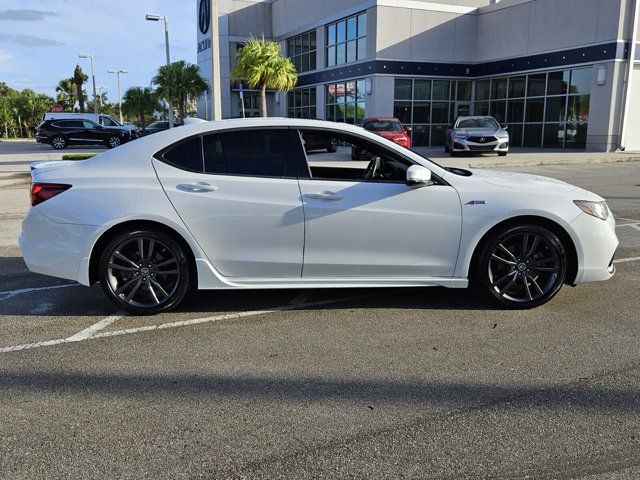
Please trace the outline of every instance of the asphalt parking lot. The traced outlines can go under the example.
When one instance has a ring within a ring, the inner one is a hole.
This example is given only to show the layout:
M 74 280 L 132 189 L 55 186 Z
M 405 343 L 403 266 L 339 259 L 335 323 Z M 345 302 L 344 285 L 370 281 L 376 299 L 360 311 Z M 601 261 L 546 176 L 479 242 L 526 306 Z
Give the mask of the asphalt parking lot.
M 88 288 L 27 272 L 15 240 L 28 199 L 23 177 L 0 189 L 0 378 L 0 478 L 489 478 L 639 478 L 640 468 L 640 163 L 532 167 L 512 170 L 546 175 L 574 183 L 605 196 L 618 221 L 617 275 L 609 282 L 567 287 L 549 304 L 531 311 L 501 311 L 464 290 L 428 289 L 242 291 L 195 293 L 178 311 L 153 317 L 131 317 L 119 312 L 103 295 L 99 286 Z

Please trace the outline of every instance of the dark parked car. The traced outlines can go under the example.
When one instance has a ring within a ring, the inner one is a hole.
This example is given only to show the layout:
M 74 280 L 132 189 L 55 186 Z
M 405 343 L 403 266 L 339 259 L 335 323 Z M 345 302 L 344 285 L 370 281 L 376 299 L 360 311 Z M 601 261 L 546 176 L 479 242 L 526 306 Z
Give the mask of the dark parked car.
M 307 152 L 315 150 L 327 150 L 327 152 L 332 153 L 336 152 L 338 143 L 336 138 L 329 138 L 325 135 L 320 134 L 316 135 L 310 132 L 305 132 L 303 136 L 303 142 L 306 153 Z
M 103 126 L 89 120 L 83 119 L 55 119 L 45 121 L 38 126 L 36 132 L 36 140 L 40 143 L 48 143 L 55 149 L 63 149 L 70 145 L 90 145 L 103 144 L 110 148 L 114 148 L 132 139 L 131 134 L 125 130 Z
M 147 126 L 141 131 L 141 135 L 148 135 L 169 129 L 169 121 L 157 121 L 152 123 Z M 173 126 L 180 126 L 184 124 L 181 122 L 175 122 Z

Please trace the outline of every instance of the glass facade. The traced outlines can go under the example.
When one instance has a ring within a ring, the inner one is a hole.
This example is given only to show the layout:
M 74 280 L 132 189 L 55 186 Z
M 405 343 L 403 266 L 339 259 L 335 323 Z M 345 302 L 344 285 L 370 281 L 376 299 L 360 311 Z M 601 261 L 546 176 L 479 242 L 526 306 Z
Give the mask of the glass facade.
M 409 78 L 396 78 L 394 86 L 394 109 L 393 116 L 399 119 L 403 125 L 411 125 L 412 145 L 417 146 L 440 146 L 444 145 L 446 129 L 457 115 L 469 113 L 472 96 L 472 82 L 441 79 Z
M 582 68 L 480 80 L 476 82 L 474 110 L 476 115 L 491 115 L 499 122 L 509 124 L 510 144 L 513 147 L 539 148 L 571 148 L 584 149 L 586 145 L 592 73 L 592 67 Z
M 326 103 L 326 120 L 340 122 L 344 122 L 354 124 L 361 124 L 364 118 L 365 112 L 365 83 L 364 79 L 347 81 L 325 85 Z
M 292 61 L 298 73 L 301 73 L 316 69 L 316 56 L 317 52 L 316 37 L 316 30 L 312 30 L 288 39 L 287 40 L 287 55 Z
M 471 81 L 421 78 L 396 78 L 394 86 L 394 115 L 404 124 L 412 126 L 412 145 L 417 146 L 444 146 L 444 136 L 447 128 L 458 115 L 492 115 L 499 123 L 509 125 L 510 143 L 511 147 L 540 148 L 569 148 L 584 149 L 586 145 L 592 74 L 592 67 L 500 77 L 475 81 L 475 92 Z
M 287 96 L 288 116 L 292 118 L 309 118 L 314 119 L 317 117 L 316 104 L 316 87 L 311 87 L 309 88 L 298 88 L 288 92 Z
M 330 67 L 360 60 L 366 58 L 367 14 L 364 12 L 327 25 L 326 30 L 326 66 Z

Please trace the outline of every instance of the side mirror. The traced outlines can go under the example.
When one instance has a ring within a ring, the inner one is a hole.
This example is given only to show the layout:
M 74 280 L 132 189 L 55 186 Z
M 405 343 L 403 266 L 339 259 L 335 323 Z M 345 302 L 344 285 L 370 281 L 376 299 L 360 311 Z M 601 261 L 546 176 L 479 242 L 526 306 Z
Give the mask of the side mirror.
M 412 127 L 410 126 L 404 126 L 404 131 L 406 132 L 410 132 L 412 131 Z
M 428 169 L 420 165 L 412 165 L 407 169 L 406 174 L 406 184 L 409 186 L 426 186 L 434 184 L 431 179 L 431 171 Z
M 508 130 L 509 126 L 507 125 L 501 125 L 501 128 L 504 130 Z

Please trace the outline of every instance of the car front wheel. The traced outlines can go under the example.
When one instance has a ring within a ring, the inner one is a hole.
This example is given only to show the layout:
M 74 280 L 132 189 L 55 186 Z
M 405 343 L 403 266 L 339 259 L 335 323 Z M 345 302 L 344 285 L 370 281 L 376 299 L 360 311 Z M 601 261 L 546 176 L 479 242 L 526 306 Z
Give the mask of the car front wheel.
M 531 308 L 544 304 L 556 295 L 564 283 L 567 271 L 567 256 L 561 241 L 555 233 L 541 226 L 535 225 L 524 225 L 502 229 L 486 242 L 480 253 L 476 270 L 476 281 L 480 289 L 503 306 L 515 308 Z
M 116 135 L 111 135 L 113 136 L 110 136 L 106 139 L 106 143 L 109 148 L 114 148 L 120 146 L 122 142 L 120 137 Z
M 140 230 L 120 234 L 111 240 L 102 253 L 99 264 L 99 276 L 101 284 L 107 296 L 120 307 L 134 314 L 143 315 L 154 314 L 175 308 L 184 298 L 188 290 L 190 279 L 189 261 L 183 248 L 172 238 L 163 232 L 151 230 Z

